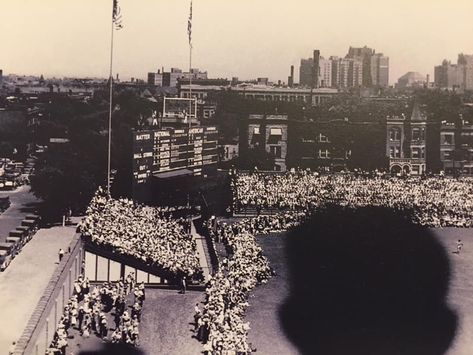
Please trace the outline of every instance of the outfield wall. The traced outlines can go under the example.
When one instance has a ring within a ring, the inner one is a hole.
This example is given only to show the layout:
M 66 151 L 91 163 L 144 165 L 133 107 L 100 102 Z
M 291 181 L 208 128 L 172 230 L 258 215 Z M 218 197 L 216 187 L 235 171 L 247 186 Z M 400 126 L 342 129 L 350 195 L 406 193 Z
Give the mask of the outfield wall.
M 64 308 L 73 293 L 74 282 L 82 272 L 82 261 L 84 257 L 84 248 L 79 234 L 76 234 L 73 239 L 69 247 L 69 253 L 66 253 L 50 280 L 41 298 L 15 348 L 14 355 L 43 355 L 53 338 L 58 323 L 63 313 Z

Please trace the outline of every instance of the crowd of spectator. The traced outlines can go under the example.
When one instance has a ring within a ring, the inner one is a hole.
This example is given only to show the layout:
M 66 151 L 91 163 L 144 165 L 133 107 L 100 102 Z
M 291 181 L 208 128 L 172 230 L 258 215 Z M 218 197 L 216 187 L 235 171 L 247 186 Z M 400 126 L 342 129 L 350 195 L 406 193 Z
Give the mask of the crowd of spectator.
M 79 227 L 81 233 L 97 245 L 111 248 L 115 252 L 133 257 L 147 264 L 158 268 L 166 274 L 193 279 L 201 278 L 202 274 L 196 249 L 196 242 L 189 232 L 190 228 L 190 222 L 184 218 L 176 219 L 171 215 L 165 216 L 163 210 L 150 207 L 140 206 L 127 199 L 113 199 L 107 196 L 100 188 L 93 198 L 87 210 L 86 216 Z
M 434 227 L 473 227 L 473 178 L 465 177 L 457 178 L 435 177 L 409 177 L 403 178 L 374 175 L 370 176 L 364 176 L 349 174 L 340 174 L 322 175 L 308 171 L 297 171 L 284 174 L 239 174 L 233 179 L 234 199 L 234 210 L 243 211 L 248 208 L 252 208 L 258 211 L 269 209 L 279 212 L 284 211 L 308 213 L 325 204 L 332 203 L 351 208 L 370 206 L 381 206 L 395 209 L 412 211 L 412 217 L 415 222 L 424 225 Z
M 197 306 L 195 317 L 197 333 L 197 337 L 204 345 L 204 353 L 208 355 L 215 354 L 249 354 L 253 350 L 247 339 L 250 324 L 244 321 L 245 312 L 248 306 L 249 293 L 256 285 L 264 283 L 271 277 L 272 271 L 267 260 L 263 255 L 261 249 L 252 233 L 247 228 L 246 223 L 234 223 L 232 224 L 217 224 L 213 229 L 227 248 L 228 256 L 221 261 L 218 270 L 207 284 L 205 305 L 201 311 Z
M 82 338 L 89 338 L 93 333 L 105 341 L 127 344 L 137 346 L 139 339 L 139 324 L 141 317 L 141 311 L 145 297 L 144 283 L 136 284 L 133 276 L 129 275 L 125 281 L 119 281 L 115 283 L 105 283 L 90 290 L 90 281 L 81 274 L 73 285 L 74 289 L 73 294 L 65 307 L 47 354 L 65 355 L 68 344 L 68 340 L 72 335 L 73 330 L 77 330 Z M 115 326 L 113 333 L 109 338 L 108 334 L 110 327 L 107 314 L 113 315 Z M 133 291 L 134 303 L 130 314 L 128 310 L 127 301 L 130 297 Z

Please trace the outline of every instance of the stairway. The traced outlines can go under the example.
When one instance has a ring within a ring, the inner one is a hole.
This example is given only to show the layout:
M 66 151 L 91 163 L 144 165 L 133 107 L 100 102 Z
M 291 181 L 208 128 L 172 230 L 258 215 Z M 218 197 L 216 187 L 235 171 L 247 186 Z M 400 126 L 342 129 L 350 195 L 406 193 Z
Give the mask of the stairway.
M 213 271 L 212 268 L 210 252 L 208 247 L 206 238 L 197 232 L 195 225 L 195 219 L 191 225 L 191 235 L 195 237 L 197 247 L 197 251 L 199 258 L 200 264 L 203 270 L 205 280 L 207 280 L 210 273 L 211 275 Z

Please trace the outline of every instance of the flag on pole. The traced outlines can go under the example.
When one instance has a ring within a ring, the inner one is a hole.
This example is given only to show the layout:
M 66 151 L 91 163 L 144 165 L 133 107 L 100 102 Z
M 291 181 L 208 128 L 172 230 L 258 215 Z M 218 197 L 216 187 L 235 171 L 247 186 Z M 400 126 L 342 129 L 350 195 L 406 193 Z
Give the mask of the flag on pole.
M 115 29 L 118 30 L 122 29 L 123 27 L 122 20 L 121 9 L 119 5 L 118 4 L 118 0 L 113 0 L 113 13 L 112 18 L 113 22 L 115 25 Z
M 189 44 L 192 48 L 192 0 L 191 0 L 190 5 L 190 12 L 188 22 L 188 30 Z

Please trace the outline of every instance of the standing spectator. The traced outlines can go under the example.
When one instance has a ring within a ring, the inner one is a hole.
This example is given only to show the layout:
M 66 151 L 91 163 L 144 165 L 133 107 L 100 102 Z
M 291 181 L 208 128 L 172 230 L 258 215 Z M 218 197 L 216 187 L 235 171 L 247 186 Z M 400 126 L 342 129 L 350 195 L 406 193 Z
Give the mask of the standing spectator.
M 58 253 L 59 257 L 59 262 L 61 262 L 63 258 L 65 253 L 63 249 L 61 248 L 60 248 Z

